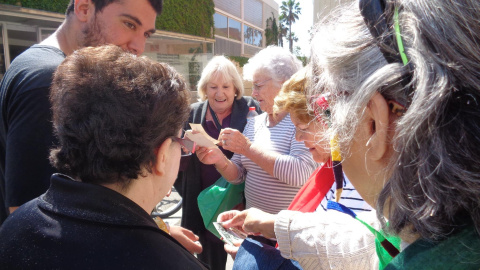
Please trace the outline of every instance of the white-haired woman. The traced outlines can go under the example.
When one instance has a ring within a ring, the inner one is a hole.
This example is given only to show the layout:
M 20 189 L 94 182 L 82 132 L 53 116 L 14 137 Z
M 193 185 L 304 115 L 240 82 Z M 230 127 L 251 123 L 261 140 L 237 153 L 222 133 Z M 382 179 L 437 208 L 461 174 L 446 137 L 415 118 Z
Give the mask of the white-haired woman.
M 269 46 L 252 57 L 244 67 L 244 78 L 253 82 L 253 91 L 252 96 L 258 100 L 261 108 L 264 112 L 248 122 L 243 133 L 239 130 L 227 129 L 221 132 L 220 139 L 224 148 L 235 153 L 231 160 L 225 156 L 216 148 L 202 148 L 198 150 L 197 155 L 201 161 L 210 164 L 214 164 L 218 171 L 229 181 L 236 184 L 245 181 L 246 208 L 255 207 L 269 213 L 275 214 L 282 210 L 287 209 L 293 198 L 317 166 L 308 150 L 302 143 L 295 140 L 295 128 L 287 112 L 273 113 L 274 99 L 279 92 L 283 83 L 302 67 L 299 60 L 289 52 L 279 47 Z
M 221 129 L 231 128 L 243 131 L 247 121 L 246 117 L 250 107 L 255 107 L 257 112 L 261 112 L 257 102 L 250 97 L 243 97 L 244 89 L 242 80 L 234 64 L 223 56 L 215 56 L 209 62 L 204 69 L 197 86 L 200 101 L 191 105 L 191 111 L 189 119 L 185 126 L 185 130 L 190 129 L 189 123 L 201 124 L 207 133 L 214 138 L 218 138 Z M 189 160 L 182 160 L 182 166 L 187 168 L 180 173 L 176 185 L 183 197 L 182 214 L 182 226 L 191 230 L 199 236 L 203 249 L 202 253 L 198 254 L 198 258 L 211 266 L 211 269 L 225 269 L 227 255 L 223 248 L 223 242 L 205 228 L 197 203 L 197 197 L 202 190 L 210 186 L 221 177 L 214 166 L 200 163 L 196 156 L 192 155 Z M 233 156 L 233 153 L 225 149 L 219 148 L 228 160 Z

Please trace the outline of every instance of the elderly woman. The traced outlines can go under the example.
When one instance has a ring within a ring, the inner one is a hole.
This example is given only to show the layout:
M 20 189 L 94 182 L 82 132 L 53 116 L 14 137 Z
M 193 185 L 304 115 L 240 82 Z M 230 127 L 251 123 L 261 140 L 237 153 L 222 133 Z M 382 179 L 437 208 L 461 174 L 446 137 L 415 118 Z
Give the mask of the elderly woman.
M 232 128 L 242 132 L 247 122 L 246 117 L 250 107 L 254 107 L 260 112 L 258 104 L 250 97 L 243 96 L 244 92 L 243 82 L 234 64 L 223 56 L 214 56 L 204 68 L 197 87 L 201 101 L 191 105 L 190 116 L 184 130 L 190 129 L 189 123 L 201 124 L 206 132 L 213 138 L 218 138 L 221 129 Z M 225 269 L 227 255 L 223 248 L 223 242 L 205 228 L 197 203 L 197 198 L 201 191 L 215 183 L 221 176 L 213 165 L 207 165 L 200 163 L 196 155 L 191 155 L 189 160 L 182 160 L 182 166 L 188 166 L 184 171 L 180 172 L 177 182 L 182 185 L 179 190 L 183 197 L 182 226 L 191 230 L 200 237 L 200 241 L 203 247 L 203 252 L 197 255 L 199 259 L 210 265 L 211 269 Z M 234 153 L 221 148 L 222 152 L 228 159 L 232 157 Z
M 235 153 L 231 160 L 224 156 L 218 148 L 202 148 L 196 153 L 200 160 L 207 164 L 214 164 L 218 171 L 230 182 L 235 184 L 245 181 L 246 208 L 255 207 L 267 212 L 275 214 L 282 210 L 287 208 L 297 192 L 306 181 L 317 165 L 303 144 L 295 140 L 295 128 L 287 112 L 273 113 L 274 97 L 279 93 L 282 84 L 301 68 L 300 61 L 288 51 L 278 47 L 271 46 L 262 50 L 249 60 L 244 67 L 244 78 L 253 81 L 253 91 L 252 96 L 257 99 L 264 113 L 256 117 L 246 125 L 244 132 L 233 129 L 226 129 L 221 132 L 220 139 L 224 148 Z
M 120 47 L 112 46 L 80 49 L 66 58 L 55 73 L 51 93 L 54 126 L 60 145 L 51 152 L 51 162 L 63 174 L 54 174 L 51 179 L 51 186 L 45 194 L 23 205 L 10 216 L 0 229 L 0 258 L 2 269 L 138 269 L 207 269 L 195 257 L 170 236 L 164 225 L 161 230 L 149 215 L 155 206 L 170 190 L 178 172 L 182 148 L 188 151 L 183 139 L 179 138 L 183 121 L 187 120 L 189 94 L 183 79 L 170 66 L 124 52 Z
M 377 269 L 378 261 L 375 248 L 374 235 L 362 224 L 351 219 L 336 211 L 327 210 L 327 201 L 334 199 L 332 189 L 335 189 L 334 174 L 332 169 L 330 144 L 325 134 L 329 130 L 324 119 L 314 117 L 322 112 L 322 108 L 315 104 L 309 106 L 311 102 L 306 95 L 309 73 L 305 70 L 301 70 L 284 83 L 280 92 L 275 99 L 274 111 L 286 111 L 290 113 L 292 121 L 296 127 L 296 139 L 303 142 L 312 154 L 315 161 L 323 164 L 311 175 L 309 180 L 299 191 L 288 208 L 289 211 L 282 211 L 277 215 L 271 215 L 260 210 L 253 208 L 243 212 L 233 211 L 222 213 L 218 218 L 218 222 L 224 222 L 227 227 L 243 224 L 242 218 L 245 218 L 245 226 L 249 229 L 252 224 L 270 224 L 270 228 L 257 231 L 255 226 L 252 232 L 260 232 L 271 237 L 278 237 L 280 253 L 286 258 L 297 260 L 304 269 L 329 269 L 333 266 L 339 269 Z M 282 260 L 278 251 L 265 246 L 258 248 L 259 244 L 247 239 L 239 249 L 230 245 L 224 245 L 227 252 L 235 257 L 235 269 L 263 269 L 272 263 L 271 260 L 276 256 L 277 261 Z M 344 178 L 343 192 L 339 202 L 346 206 L 378 228 L 379 224 L 374 222 L 375 215 L 371 208 L 360 196 L 348 180 Z M 291 219 L 295 220 L 295 225 L 300 224 L 305 227 L 295 227 L 296 233 L 287 234 L 276 236 L 273 230 L 274 219 L 278 219 L 277 226 L 289 227 L 288 223 Z M 318 230 L 319 234 L 310 237 L 314 230 Z M 253 262 L 258 264 L 254 267 L 250 267 Z M 310 212 L 305 215 L 299 212 Z M 334 243 L 328 239 L 336 239 Z
M 479 162 L 480 84 L 480 30 L 478 26 L 480 2 L 469 0 L 399 0 L 386 3 L 384 11 L 378 1 L 361 1 L 361 10 L 354 6 L 345 7 L 320 26 L 313 40 L 312 60 L 320 72 L 317 81 L 331 91 L 331 122 L 342 153 L 344 171 L 363 198 L 377 209 L 380 220 L 388 222 L 388 230 L 402 238 L 402 250 L 384 269 L 479 269 L 480 229 L 480 166 Z M 275 223 L 275 232 L 277 236 L 283 232 Z M 296 227 L 295 221 L 291 221 L 289 226 Z
M 480 107 L 480 27 L 480 2 L 471 0 L 399 0 L 387 2 L 383 11 L 381 1 L 360 1 L 361 11 L 357 8 L 344 8 L 340 16 L 320 28 L 314 41 L 312 61 L 324 69 L 317 79 L 331 90 L 332 129 L 339 139 L 345 173 L 365 200 L 378 209 L 377 213 L 382 220 L 387 219 L 389 230 L 403 238 L 403 250 L 385 269 L 419 269 L 427 267 L 431 269 L 480 269 L 480 227 L 480 159 L 479 139 Z

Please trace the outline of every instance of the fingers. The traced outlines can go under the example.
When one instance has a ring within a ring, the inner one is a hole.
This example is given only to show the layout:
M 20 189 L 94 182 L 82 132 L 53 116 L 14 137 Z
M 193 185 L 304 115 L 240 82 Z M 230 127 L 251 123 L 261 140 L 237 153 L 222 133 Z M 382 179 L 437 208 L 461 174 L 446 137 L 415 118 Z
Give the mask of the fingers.
M 228 219 L 222 222 L 222 226 L 226 227 L 224 228 L 228 228 L 235 227 L 242 228 L 246 215 L 247 217 L 248 211 L 248 210 L 243 211 L 241 212 L 234 210 L 228 212 L 235 212 L 237 213 L 228 214 L 230 215 L 230 219 Z
M 232 211 L 228 211 L 220 213 L 218 217 L 217 218 L 217 222 L 223 223 L 224 222 L 233 218 L 233 217 L 237 214 L 241 212 L 237 210 L 230 210 Z
M 227 253 L 231 255 L 234 260 L 235 258 L 237 253 L 242 242 L 234 242 L 234 245 L 226 244 L 224 245 L 224 249 Z
M 199 237 L 189 230 L 179 226 L 171 226 L 170 229 L 170 235 L 175 239 L 190 252 L 193 253 L 200 253 L 204 250 L 203 249 L 201 245 L 198 241 Z

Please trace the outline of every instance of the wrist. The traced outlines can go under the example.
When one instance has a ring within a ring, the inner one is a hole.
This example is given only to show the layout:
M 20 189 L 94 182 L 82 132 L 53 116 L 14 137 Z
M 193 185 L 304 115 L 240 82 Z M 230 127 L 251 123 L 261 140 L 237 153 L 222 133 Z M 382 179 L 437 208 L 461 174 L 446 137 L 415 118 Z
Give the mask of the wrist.
M 223 171 L 227 169 L 228 165 L 228 160 L 226 156 L 222 156 L 224 157 L 218 162 L 214 164 L 214 166 L 217 170 L 218 171 Z

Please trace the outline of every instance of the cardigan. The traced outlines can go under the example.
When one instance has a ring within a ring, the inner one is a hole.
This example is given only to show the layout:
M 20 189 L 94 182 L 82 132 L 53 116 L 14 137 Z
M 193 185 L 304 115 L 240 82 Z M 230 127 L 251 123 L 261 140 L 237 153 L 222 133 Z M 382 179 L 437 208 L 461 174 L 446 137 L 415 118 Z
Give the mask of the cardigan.
M 199 235 L 206 230 L 204 226 L 203 220 L 198 207 L 197 198 L 202 190 L 200 175 L 200 164 L 201 164 L 196 155 L 192 155 L 185 170 L 180 172 L 177 178 L 175 185 L 183 199 L 182 208 L 182 215 L 181 226 L 190 230 Z M 235 99 L 232 106 L 231 121 L 231 128 L 236 129 L 242 132 L 247 122 L 246 116 L 250 107 L 255 107 L 257 112 L 261 113 L 258 103 L 251 98 L 245 96 L 239 99 Z M 206 115 L 208 108 L 208 101 L 203 101 L 192 104 L 189 118 L 187 123 L 185 123 L 184 129 L 186 130 L 190 129 L 189 123 L 205 124 Z M 217 180 L 216 178 L 213 182 Z
M 425 239 L 420 239 L 412 243 L 393 259 L 383 270 L 406 269 L 432 269 L 439 270 L 444 269 L 473 270 L 480 269 L 480 237 L 474 226 L 470 225 L 454 233 L 444 240 L 439 242 L 432 242 Z

